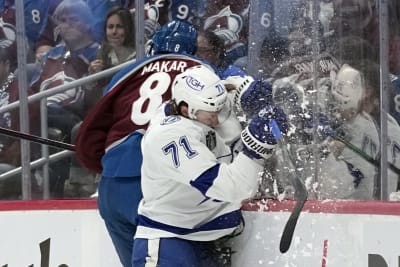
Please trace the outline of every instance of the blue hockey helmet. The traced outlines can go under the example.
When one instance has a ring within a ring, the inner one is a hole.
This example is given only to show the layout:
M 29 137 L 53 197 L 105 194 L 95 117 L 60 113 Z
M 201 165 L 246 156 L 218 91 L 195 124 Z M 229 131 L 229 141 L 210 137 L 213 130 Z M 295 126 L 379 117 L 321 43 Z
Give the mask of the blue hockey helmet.
M 152 40 L 152 54 L 167 53 L 177 53 L 194 55 L 196 51 L 197 45 L 197 31 L 194 26 L 185 21 L 179 20 L 174 20 L 163 25 L 159 30 L 154 33 Z

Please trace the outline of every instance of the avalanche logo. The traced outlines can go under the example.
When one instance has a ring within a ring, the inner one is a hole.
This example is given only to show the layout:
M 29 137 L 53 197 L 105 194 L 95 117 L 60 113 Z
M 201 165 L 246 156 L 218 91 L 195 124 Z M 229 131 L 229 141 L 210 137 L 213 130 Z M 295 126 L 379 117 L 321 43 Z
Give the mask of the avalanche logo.
M 186 79 L 186 84 L 192 89 L 198 91 L 200 91 L 204 89 L 205 85 L 193 77 L 189 76 L 187 76 Z
M 228 46 L 235 44 L 239 41 L 239 34 L 243 27 L 243 21 L 241 16 L 237 14 L 232 12 L 229 5 L 222 9 L 216 14 L 207 18 L 204 23 L 204 29 L 206 30 L 208 29 L 213 31 L 224 40 L 225 45 Z

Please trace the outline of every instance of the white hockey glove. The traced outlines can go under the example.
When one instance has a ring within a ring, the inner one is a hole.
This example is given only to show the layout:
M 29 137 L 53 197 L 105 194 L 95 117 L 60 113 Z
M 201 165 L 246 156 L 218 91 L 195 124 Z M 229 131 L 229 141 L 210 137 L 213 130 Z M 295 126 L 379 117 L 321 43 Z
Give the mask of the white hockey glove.
M 251 158 L 256 159 L 267 159 L 271 157 L 275 149 L 277 142 L 274 136 L 273 131 L 277 130 L 276 128 L 272 129 L 270 125 L 272 123 L 276 123 L 281 133 L 287 133 L 288 125 L 286 115 L 283 110 L 277 107 L 271 105 L 267 105 L 262 109 L 252 119 L 247 127 L 242 131 L 241 138 L 244 145 L 243 150 L 244 153 Z

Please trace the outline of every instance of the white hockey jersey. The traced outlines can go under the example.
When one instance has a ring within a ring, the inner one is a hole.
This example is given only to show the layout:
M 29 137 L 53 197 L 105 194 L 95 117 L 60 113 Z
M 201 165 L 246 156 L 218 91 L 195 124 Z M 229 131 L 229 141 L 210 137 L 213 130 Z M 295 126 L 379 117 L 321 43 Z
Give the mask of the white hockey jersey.
M 256 192 L 259 175 L 263 168 L 255 161 L 240 152 L 232 163 L 226 163 L 232 161 L 232 154 L 229 144 L 221 137 L 217 131 L 199 122 L 179 116 L 165 116 L 163 106 L 152 120 L 142 142 L 143 161 L 142 168 L 142 184 L 143 198 L 138 208 L 139 221 L 135 238 L 146 238 L 177 237 L 190 240 L 205 241 L 214 240 L 231 233 L 240 223 L 241 217 L 240 213 L 241 201 L 250 197 Z M 227 125 L 233 126 L 232 132 L 239 137 L 241 129 L 238 121 L 232 123 L 232 120 L 237 120 L 235 116 L 231 117 L 218 128 L 222 130 Z M 231 136 L 230 140 L 236 139 Z
M 319 193 L 321 199 L 346 199 L 369 200 L 373 199 L 374 189 L 377 177 L 377 170 L 375 166 L 368 162 L 355 152 L 339 142 L 335 144 L 343 147 L 342 153 L 335 157 L 331 152 L 326 159 L 321 161 L 321 173 L 319 183 L 320 184 Z M 372 158 L 376 159 L 379 152 L 379 135 L 374 121 L 371 116 L 364 112 L 359 114 L 351 121 L 347 123 L 345 127 L 346 135 L 345 139 Z
M 387 127 L 387 156 L 388 164 L 391 163 L 395 167 L 400 170 L 400 127 L 396 120 L 389 114 L 387 114 L 388 118 Z M 400 175 L 394 171 L 389 168 L 388 171 L 388 193 L 396 192 L 397 190 Z

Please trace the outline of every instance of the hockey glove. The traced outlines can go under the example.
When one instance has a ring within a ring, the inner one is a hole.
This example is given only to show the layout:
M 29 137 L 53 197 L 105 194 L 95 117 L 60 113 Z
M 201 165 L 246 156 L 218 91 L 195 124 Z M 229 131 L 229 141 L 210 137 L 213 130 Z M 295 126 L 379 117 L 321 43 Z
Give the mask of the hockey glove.
M 242 141 L 244 145 L 243 152 L 251 158 L 256 159 L 260 159 L 262 158 L 267 159 L 272 156 L 276 146 L 277 142 L 274 136 L 273 130 L 276 131 L 276 128 L 272 129 L 269 124 L 274 120 L 276 122 L 278 130 L 283 133 L 287 133 L 288 125 L 286 115 L 281 108 L 268 105 L 261 109 L 252 119 L 247 127 L 242 131 L 241 136 Z
M 268 105 L 272 104 L 272 88 L 270 83 L 266 81 L 257 80 L 252 82 L 249 86 L 244 88 L 240 91 L 236 92 L 235 98 L 238 109 L 242 111 L 248 118 L 252 118 L 256 114 L 264 107 Z
M 243 112 L 246 116 L 250 118 L 254 116 L 261 108 L 268 104 L 272 104 L 272 87 L 270 83 L 266 81 L 255 81 L 253 77 L 248 75 L 239 67 L 234 65 L 229 65 L 222 74 L 221 77 L 224 81 L 225 86 L 229 89 L 230 88 L 235 90 L 234 103 L 239 112 Z

